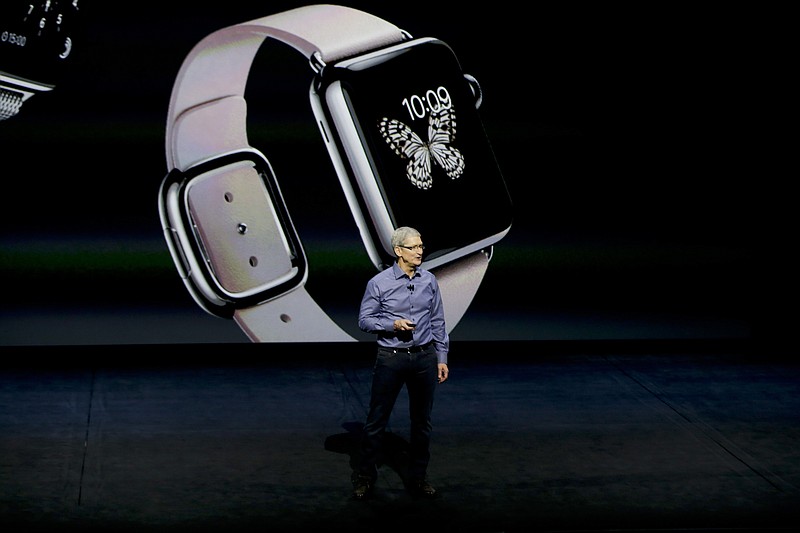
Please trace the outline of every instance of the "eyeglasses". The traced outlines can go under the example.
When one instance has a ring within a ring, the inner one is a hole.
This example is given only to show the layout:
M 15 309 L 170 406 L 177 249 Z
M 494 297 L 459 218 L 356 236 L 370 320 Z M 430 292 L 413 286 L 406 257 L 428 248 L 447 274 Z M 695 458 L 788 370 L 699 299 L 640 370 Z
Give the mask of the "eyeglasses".
M 412 251 L 423 251 L 425 248 L 425 246 L 420 244 L 420 245 L 407 246 L 399 245 L 398 246 L 405 249 Z

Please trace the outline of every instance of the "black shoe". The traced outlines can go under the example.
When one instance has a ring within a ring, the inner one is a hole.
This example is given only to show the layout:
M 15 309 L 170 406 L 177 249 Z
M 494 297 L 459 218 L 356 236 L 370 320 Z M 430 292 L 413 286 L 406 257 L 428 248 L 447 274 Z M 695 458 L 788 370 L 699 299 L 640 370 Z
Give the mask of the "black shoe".
M 353 486 L 353 498 L 357 500 L 365 500 L 372 494 L 373 482 L 372 477 L 360 475 L 354 472 L 352 475 L 351 479 Z
M 437 497 L 437 491 L 427 480 L 423 479 L 424 480 L 412 480 L 409 485 L 411 496 L 428 499 L 432 499 Z

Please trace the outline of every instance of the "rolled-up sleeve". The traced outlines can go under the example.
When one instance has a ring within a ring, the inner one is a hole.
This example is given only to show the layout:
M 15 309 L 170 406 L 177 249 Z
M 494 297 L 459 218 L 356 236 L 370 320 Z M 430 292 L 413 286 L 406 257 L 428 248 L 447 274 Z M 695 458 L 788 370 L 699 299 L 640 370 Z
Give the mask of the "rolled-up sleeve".
M 380 295 L 380 289 L 375 279 L 373 279 L 368 282 L 361 302 L 358 320 L 358 325 L 361 330 L 370 333 L 379 333 L 394 330 L 394 319 L 383 314 Z

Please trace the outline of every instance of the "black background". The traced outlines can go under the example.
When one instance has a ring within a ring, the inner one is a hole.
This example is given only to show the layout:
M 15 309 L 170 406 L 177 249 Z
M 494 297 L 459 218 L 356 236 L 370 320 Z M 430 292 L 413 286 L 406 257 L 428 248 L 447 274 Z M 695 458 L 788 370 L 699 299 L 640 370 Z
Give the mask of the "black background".
M 531 316 L 685 316 L 694 324 L 685 336 L 717 336 L 720 329 L 702 330 L 706 320 L 736 324 L 721 335 L 771 337 L 784 334 L 781 316 L 774 308 L 787 270 L 774 246 L 783 244 L 786 197 L 775 196 L 769 225 L 761 212 L 761 186 L 752 164 L 756 159 L 747 80 L 752 57 L 748 38 L 729 24 L 731 13 L 597 4 L 528 4 L 493 2 L 482 9 L 432 2 L 344 2 L 387 19 L 417 37 L 436 36 L 452 46 L 466 71 L 479 79 L 485 95 L 481 115 L 514 202 L 514 226 L 496 249 L 489 271 L 469 314 L 487 329 L 468 332 L 472 337 L 501 338 L 510 334 L 491 330 L 497 318 L 513 322 L 513 338 L 538 338 Z M 151 342 L 148 332 L 135 323 L 135 314 L 150 309 L 203 316 L 182 286 L 161 236 L 156 192 L 167 171 L 164 154 L 165 117 L 172 83 L 185 55 L 203 37 L 216 29 L 301 5 L 297 2 L 229 2 L 207 5 L 190 2 L 84 2 L 85 30 L 67 75 L 52 93 L 33 97 L 18 116 L 0 123 L 3 195 L 1 272 L 4 282 L 4 321 L 45 310 L 68 314 L 85 311 L 120 316 L 134 332 L 133 342 Z M 288 48 L 262 63 L 257 58 L 248 92 L 251 144 L 264 151 L 279 178 L 312 262 L 309 289 L 320 301 L 348 309 L 358 302 L 371 269 L 312 117 L 307 94 L 311 73 L 305 60 Z M 29 336 L 3 329 L 0 344 L 62 342 L 41 327 Z M 89 319 L 76 342 L 95 343 L 99 333 Z M 451 205 L 465 219 L 481 206 Z M 631 334 L 622 329 L 605 333 L 619 338 Z M 157 340 L 181 342 L 192 335 Z

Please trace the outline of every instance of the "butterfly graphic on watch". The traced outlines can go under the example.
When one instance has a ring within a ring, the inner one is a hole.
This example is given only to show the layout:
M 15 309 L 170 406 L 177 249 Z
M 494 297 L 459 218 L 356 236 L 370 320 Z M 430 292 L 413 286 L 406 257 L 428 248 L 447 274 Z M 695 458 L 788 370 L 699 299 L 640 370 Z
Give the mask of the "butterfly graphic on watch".
M 407 125 L 397 119 L 381 118 L 378 125 L 381 135 L 393 151 L 403 159 L 408 159 L 406 174 L 412 184 L 420 189 L 429 189 L 432 185 L 432 161 L 439 165 L 452 180 L 460 177 L 465 167 L 464 155 L 450 144 L 455 138 L 456 119 L 453 107 L 442 107 L 430 113 L 428 123 L 428 142 L 425 141 Z

